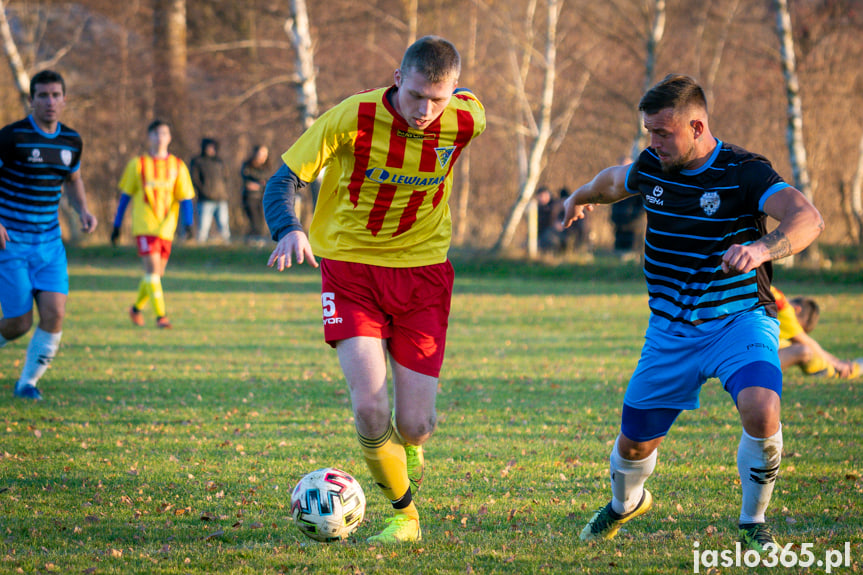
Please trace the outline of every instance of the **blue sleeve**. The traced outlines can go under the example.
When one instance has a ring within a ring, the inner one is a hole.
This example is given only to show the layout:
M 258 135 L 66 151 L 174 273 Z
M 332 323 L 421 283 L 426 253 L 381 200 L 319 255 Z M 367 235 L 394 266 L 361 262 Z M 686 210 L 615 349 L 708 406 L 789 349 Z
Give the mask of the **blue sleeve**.
M 132 197 L 124 193 L 121 194 L 115 218 L 113 226 L 115 228 L 119 228 L 122 224 L 125 212 L 129 203 Z
M 272 239 L 277 242 L 289 232 L 302 230 L 302 226 L 295 212 L 294 202 L 297 189 L 305 187 L 308 183 L 301 180 L 284 163 L 280 168 L 267 182 L 263 197 L 264 214 L 268 226 L 271 231 Z
M 193 215 L 194 211 L 193 207 L 193 203 L 191 199 L 181 200 L 180 207 L 182 221 L 185 226 L 192 226 L 194 222 L 194 217 Z

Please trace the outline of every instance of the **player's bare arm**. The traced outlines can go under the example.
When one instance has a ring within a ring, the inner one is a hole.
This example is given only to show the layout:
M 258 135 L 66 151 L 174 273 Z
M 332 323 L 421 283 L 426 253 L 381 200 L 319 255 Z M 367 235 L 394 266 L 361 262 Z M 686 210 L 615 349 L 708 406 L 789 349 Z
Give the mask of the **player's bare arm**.
M 280 272 L 292 266 L 295 257 L 297 264 L 306 263 L 311 266 L 317 268 L 319 265 L 314 256 L 311 246 L 305 233 L 301 231 L 292 231 L 283 236 L 271 254 L 268 261 L 268 267 L 275 267 Z
M 724 272 L 732 272 L 746 273 L 769 261 L 774 261 L 800 252 L 810 245 L 824 229 L 824 222 L 819 212 L 800 191 L 791 186 L 775 193 L 765 201 L 764 212 L 779 222 L 778 227 L 757 241 L 747 246 L 735 244 L 723 255 L 722 268 Z
M 612 166 L 601 171 L 591 181 L 574 191 L 564 202 L 563 226 L 567 228 L 575 221 L 584 217 L 585 213 L 593 210 L 593 204 L 604 204 L 613 203 L 622 199 L 629 195 L 625 188 L 625 182 L 628 166 Z
M 97 219 L 88 209 L 83 179 L 80 174 L 79 170 L 67 176 L 64 186 L 66 192 L 74 209 L 78 213 L 82 226 L 82 231 L 92 233 L 96 228 L 98 224 Z
M 6 250 L 6 243 L 9 239 L 7 231 L 4 226 L 0 223 L 0 250 Z

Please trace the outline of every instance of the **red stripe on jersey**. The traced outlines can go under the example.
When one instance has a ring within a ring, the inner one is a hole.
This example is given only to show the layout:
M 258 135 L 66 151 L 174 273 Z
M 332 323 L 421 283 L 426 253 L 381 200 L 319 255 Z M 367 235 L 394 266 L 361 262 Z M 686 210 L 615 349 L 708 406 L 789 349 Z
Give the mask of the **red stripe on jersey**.
M 407 139 L 404 135 L 399 135 L 400 130 L 394 121 L 391 127 L 390 136 L 386 166 L 392 168 L 398 169 L 403 167 L 404 163 L 405 154 Z
M 436 169 L 436 164 L 438 160 L 435 149 L 439 144 L 441 121 L 439 116 L 429 127 L 425 132 L 435 134 L 434 139 L 423 140 L 423 143 L 419 167 L 419 172 L 434 172 Z
M 142 197 L 145 204 L 149 205 L 150 203 L 149 199 L 145 191 L 147 186 L 146 167 L 145 160 L 147 156 L 141 156 L 139 159 L 140 170 L 141 182 Z
M 454 141 L 455 149 L 450 159 L 449 163 L 448 176 L 452 169 L 462 150 L 467 146 L 474 134 L 475 121 L 471 113 L 465 110 L 457 110 L 457 119 L 458 131 Z M 435 195 L 432 203 L 433 207 L 437 207 L 443 197 L 445 182 L 442 182 Z
M 383 225 L 384 219 L 392 203 L 397 187 L 391 184 L 382 184 L 379 188 L 373 207 L 370 212 L 366 228 L 370 230 L 373 236 L 377 236 Z
M 393 238 L 409 230 L 417 220 L 417 214 L 426 196 L 426 192 L 422 190 L 414 190 L 406 207 L 401 216 L 398 229 L 393 235 Z
M 365 174 L 368 167 L 371 152 L 376 110 L 376 104 L 372 102 L 364 102 L 359 104 L 358 115 L 357 134 L 354 146 L 354 169 L 348 185 L 349 197 L 352 205 L 357 208 L 360 190 L 365 178 Z

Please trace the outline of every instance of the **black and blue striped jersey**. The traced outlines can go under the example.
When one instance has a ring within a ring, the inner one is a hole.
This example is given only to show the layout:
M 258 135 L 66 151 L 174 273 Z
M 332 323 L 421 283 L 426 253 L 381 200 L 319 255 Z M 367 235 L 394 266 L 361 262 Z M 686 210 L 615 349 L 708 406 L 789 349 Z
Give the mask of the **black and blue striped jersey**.
M 764 201 L 774 193 L 788 186 L 764 157 L 717 140 L 717 145 L 708 161 L 698 169 L 669 173 L 663 172 L 657 155 L 648 147 L 628 170 L 626 181 L 627 192 L 641 194 L 647 216 L 644 253 L 644 272 L 647 282 L 652 324 L 668 333 L 685 333 L 688 325 L 710 329 L 710 323 L 764 305 L 769 315 L 775 317 L 775 305 L 769 289 L 772 276 L 772 266 L 769 262 L 746 274 L 722 272 L 720 259 L 732 244 L 751 244 L 766 233 L 766 215 L 763 211 Z
M 21 120 L 5 126 L 0 132 L 0 222 L 6 229 L 12 242 L 26 244 L 38 244 L 56 240 L 61 237 L 58 215 L 58 204 L 61 198 L 63 184 L 67 177 L 79 169 L 82 150 L 82 140 L 77 132 L 59 123 L 56 131 L 52 135 L 42 131 L 36 124 L 31 115 Z

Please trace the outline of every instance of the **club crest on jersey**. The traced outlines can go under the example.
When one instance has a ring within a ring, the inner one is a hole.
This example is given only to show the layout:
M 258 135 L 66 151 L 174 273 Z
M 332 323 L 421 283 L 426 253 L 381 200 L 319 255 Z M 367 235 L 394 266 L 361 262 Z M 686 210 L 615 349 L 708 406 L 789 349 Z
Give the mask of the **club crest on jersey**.
M 718 192 L 705 192 L 700 199 L 700 205 L 708 216 L 712 216 L 718 209 L 720 205 L 720 198 Z
M 68 166 L 71 164 L 72 158 L 72 152 L 66 149 L 62 150 L 60 155 L 61 159 L 64 164 L 64 165 Z
M 435 151 L 441 168 L 445 168 L 449 162 L 453 153 L 456 149 L 456 146 L 435 147 Z

